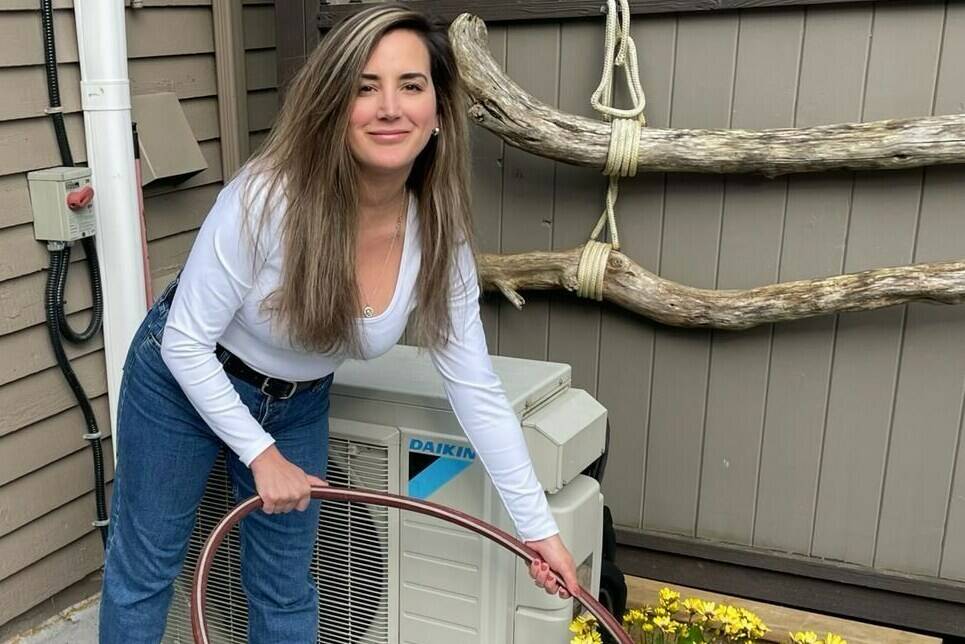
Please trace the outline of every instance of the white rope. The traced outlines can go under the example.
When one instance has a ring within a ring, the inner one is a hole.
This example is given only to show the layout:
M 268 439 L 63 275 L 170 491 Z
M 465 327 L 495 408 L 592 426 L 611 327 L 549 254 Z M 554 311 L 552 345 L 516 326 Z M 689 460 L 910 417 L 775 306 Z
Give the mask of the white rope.
M 607 120 L 613 119 L 606 163 L 603 171 L 609 178 L 604 210 L 596 224 L 583 250 L 577 272 L 579 296 L 602 300 L 604 276 L 610 249 L 619 249 L 619 237 L 616 223 L 615 206 L 619 192 L 619 177 L 635 176 L 639 157 L 640 128 L 647 124 L 644 116 L 645 96 L 640 81 L 635 43 L 630 34 L 630 16 L 628 0 L 620 0 L 620 13 L 615 0 L 607 0 L 607 9 L 604 64 L 600 84 L 591 96 L 591 105 Z M 628 109 L 612 108 L 614 66 L 623 66 L 632 107 Z M 609 228 L 611 244 L 596 241 L 605 225 Z
M 619 0 L 622 17 L 618 35 L 618 14 L 615 0 L 607 0 L 607 7 L 604 66 L 600 84 L 591 96 L 591 105 L 606 118 L 639 118 L 643 122 L 643 111 L 645 107 L 645 96 L 640 82 L 635 44 L 630 34 L 630 14 L 628 0 Z M 614 66 L 623 66 L 632 105 L 630 109 L 612 108 L 612 95 Z M 619 37 L 619 51 L 616 50 L 616 42 Z

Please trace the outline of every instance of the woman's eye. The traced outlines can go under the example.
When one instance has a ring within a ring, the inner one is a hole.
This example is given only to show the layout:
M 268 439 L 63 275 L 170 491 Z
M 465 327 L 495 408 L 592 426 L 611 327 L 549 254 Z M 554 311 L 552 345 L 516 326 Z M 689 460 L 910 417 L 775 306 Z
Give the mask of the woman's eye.
M 366 94 L 375 91 L 375 87 L 370 85 L 364 85 L 359 88 L 359 94 Z
M 405 91 L 413 91 L 418 92 L 423 90 L 422 86 L 417 83 L 409 83 L 404 86 Z

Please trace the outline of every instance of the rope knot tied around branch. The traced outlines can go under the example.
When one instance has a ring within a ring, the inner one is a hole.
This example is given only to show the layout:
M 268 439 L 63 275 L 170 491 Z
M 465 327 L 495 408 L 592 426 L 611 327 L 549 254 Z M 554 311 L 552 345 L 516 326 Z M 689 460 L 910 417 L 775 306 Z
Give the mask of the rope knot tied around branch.
M 603 298 L 604 280 L 608 261 L 612 245 L 607 243 L 589 240 L 583 248 L 577 270 L 577 294 L 581 297 L 590 298 L 600 302 Z

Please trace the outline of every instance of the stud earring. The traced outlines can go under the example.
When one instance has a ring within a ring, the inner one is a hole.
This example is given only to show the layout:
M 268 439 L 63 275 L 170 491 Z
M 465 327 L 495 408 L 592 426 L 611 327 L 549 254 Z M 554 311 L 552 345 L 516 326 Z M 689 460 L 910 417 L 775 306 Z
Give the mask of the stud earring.
M 435 127 L 432 131 L 432 135 L 434 136 L 438 136 L 440 132 L 440 128 L 439 127 Z

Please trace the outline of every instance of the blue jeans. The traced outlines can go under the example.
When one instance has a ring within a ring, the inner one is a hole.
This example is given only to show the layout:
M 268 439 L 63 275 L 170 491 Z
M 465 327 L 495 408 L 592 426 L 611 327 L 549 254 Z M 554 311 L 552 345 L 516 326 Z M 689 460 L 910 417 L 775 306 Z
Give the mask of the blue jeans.
M 192 407 L 160 357 L 160 342 L 175 281 L 153 306 L 133 339 L 125 365 L 118 406 L 117 455 L 100 612 L 100 644 L 155 644 L 161 640 L 173 591 L 171 586 L 181 569 L 206 480 L 223 444 Z M 242 521 L 240 528 L 242 581 L 249 603 L 249 642 L 315 643 L 317 630 L 317 593 L 309 572 L 318 521 L 319 501 L 313 500 L 308 511 L 269 515 L 257 510 Z M 332 376 L 284 401 L 262 393 L 254 386 L 229 375 L 244 404 L 275 441 L 284 457 L 310 474 L 324 478 L 327 464 L 329 390 Z M 252 472 L 228 449 L 227 463 L 237 501 L 256 494 Z

